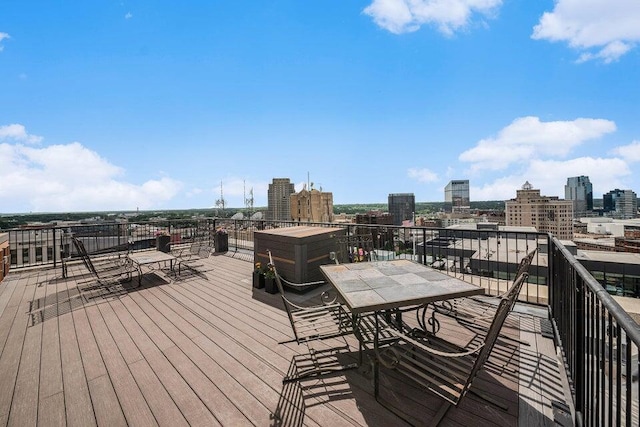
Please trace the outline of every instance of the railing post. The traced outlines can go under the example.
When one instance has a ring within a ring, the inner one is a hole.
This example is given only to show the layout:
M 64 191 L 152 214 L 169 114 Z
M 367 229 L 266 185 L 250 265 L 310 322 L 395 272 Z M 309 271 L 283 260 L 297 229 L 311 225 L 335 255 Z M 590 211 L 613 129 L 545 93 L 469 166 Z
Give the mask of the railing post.
M 576 396 L 575 403 L 576 418 L 584 418 L 585 400 L 592 397 L 585 395 L 585 358 L 589 356 L 585 354 L 585 314 L 584 310 L 585 304 L 585 286 L 584 281 L 580 279 L 573 269 L 571 273 L 573 279 L 576 293 L 575 320 L 575 333 L 574 337 L 575 361 L 575 382 L 574 384 Z
M 55 227 L 52 229 L 53 233 L 53 258 L 54 270 L 57 266 L 56 243 L 56 229 Z

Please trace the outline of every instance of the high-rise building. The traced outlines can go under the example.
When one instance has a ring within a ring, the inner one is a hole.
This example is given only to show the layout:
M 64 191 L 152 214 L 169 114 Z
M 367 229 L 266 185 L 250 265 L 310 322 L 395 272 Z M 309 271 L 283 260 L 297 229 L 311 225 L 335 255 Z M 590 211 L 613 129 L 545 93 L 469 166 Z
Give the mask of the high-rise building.
M 290 200 L 290 195 L 295 192 L 295 187 L 293 183 L 291 183 L 289 178 L 274 178 L 268 188 L 268 199 L 267 220 L 276 220 L 291 221 Z
M 586 217 L 593 209 L 593 192 L 591 183 L 588 176 L 569 177 L 565 186 L 565 200 L 569 200 L 573 201 L 573 214 L 574 218 Z
M 444 208 L 445 212 L 456 213 L 467 213 L 470 209 L 469 180 L 452 180 L 445 186 L 445 201 Z
M 290 195 L 290 205 L 291 219 L 303 222 L 333 222 L 333 197 L 331 192 L 323 192 L 315 189 L 307 190 L 305 187 L 302 191 Z
M 388 208 L 389 212 L 393 217 L 393 221 L 394 225 L 402 225 L 403 220 L 412 220 L 415 209 L 415 197 L 413 193 L 393 193 L 388 195 Z
M 637 194 L 631 190 L 625 190 L 615 189 L 603 195 L 603 210 L 607 216 L 610 216 L 619 219 L 629 219 L 637 217 L 638 204 L 637 203 Z
M 571 240 L 573 237 L 573 201 L 569 200 L 561 200 L 554 196 L 550 197 L 540 195 L 540 190 L 534 189 L 531 184 L 527 181 L 517 193 L 516 198 L 505 202 L 506 226 L 534 226 L 538 232 L 550 233 L 559 239 L 564 240 Z

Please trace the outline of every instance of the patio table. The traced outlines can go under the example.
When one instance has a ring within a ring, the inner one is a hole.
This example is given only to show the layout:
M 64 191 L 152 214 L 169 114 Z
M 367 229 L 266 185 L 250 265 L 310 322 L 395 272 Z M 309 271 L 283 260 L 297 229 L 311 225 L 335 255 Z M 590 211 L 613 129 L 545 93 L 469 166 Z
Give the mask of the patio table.
M 137 268 L 138 272 L 138 286 L 141 286 L 142 268 L 144 266 L 151 268 L 153 264 L 157 264 L 169 262 L 170 264 L 170 270 L 173 271 L 173 261 L 177 259 L 173 254 L 157 251 L 147 251 L 145 252 L 137 252 L 128 254 L 127 256 Z
M 353 315 L 355 325 L 360 314 L 385 311 L 390 322 L 391 312 L 395 313 L 398 328 L 402 330 L 402 309 L 421 307 L 429 303 L 456 298 L 484 294 L 484 289 L 443 273 L 430 267 L 408 260 L 388 260 L 380 261 L 329 265 L 319 267 L 327 280 L 335 289 Z M 376 335 L 380 332 L 376 321 Z M 360 354 L 363 347 L 361 342 Z

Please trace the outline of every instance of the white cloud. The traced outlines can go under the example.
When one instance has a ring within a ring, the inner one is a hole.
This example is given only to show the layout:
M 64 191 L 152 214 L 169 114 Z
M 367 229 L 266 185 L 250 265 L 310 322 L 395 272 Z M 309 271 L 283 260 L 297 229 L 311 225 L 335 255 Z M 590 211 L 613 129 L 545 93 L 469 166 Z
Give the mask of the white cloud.
M 0 142 L 10 140 L 10 139 L 17 142 L 23 142 L 27 143 L 34 144 L 41 142 L 43 138 L 39 136 L 28 134 L 25 127 L 19 124 L 12 124 L 10 125 L 0 126 Z
M 130 12 L 127 12 L 125 15 L 125 19 L 127 19 L 127 20 L 132 18 L 133 16 L 134 15 Z
M 607 63 L 617 60 L 635 46 L 640 39 L 640 2 L 636 0 L 557 0 L 553 12 L 545 12 L 533 30 L 532 38 L 537 40 L 560 41 L 567 42 L 570 46 L 584 52 L 579 56 L 578 63 L 594 59 L 600 59 Z
M 420 169 L 414 168 L 410 168 L 407 172 L 407 176 L 419 182 L 437 182 L 438 178 L 437 174 L 428 169 L 424 168 Z
M 1 44 L 4 39 L 9 39 L 10 37 L 10 35 L 8 33 L 0 32 L 0 52 L 3 51 L 4 47 L 2 44 Z
M 363 12 L 371 17 L 377 25 L 393 33 L 398 34 L 415 31 L 425 24 L 435 25 L 439 31 L 446 35 L 451 35 L 456 31 L 465 27 L 469 24 L 474 13 L 489 17 L 494 14 L 503 0 L 374 0 L 371 4 L 365 8 Z
M 173 179 L 165 177 L 158 180 L 149 180 L 140 185 L 130 184 L 119 178 L 125 174 L 123 170 L 77 142 L 46 147 L 34 147 L 0 142 L 0 199 L 11 202 L 3 204 L 3 211 L 8 212 L 35 211 L 90 211 L 101 210 L 144 209 L 156 207 L 173 198 L 180 191 L 181 184 Z
M 472 186 L 471 191 L 475 200 L 506 200 L 515 198 L 517 190 L 528 180 L 535 189 L 540 189 L 542 195 L 564 197 L 564 186 L 568 177 L 584 175 L 588 176 L 594 188 L 594 195 L 601 194 L 615 188 L 626 187 L 625 180 L 632 175 L 630 167 L 624 160 L 616 158 L 604 158 L 582 157 L 564 161 L 548 160 L 533 160 L 525 170 L 519 173 L 501 177 L 481 187 Z
M 586 141 L 600 137 L 617 129 L 614 122 L 602 119 L 581 118 L 571 121 L 541 122 L 538 117 L 523 117 L 516 119 L 509 125 L 501 130 L 497 136 L 481 140 L 472 148 L 464 152 L 459 156 L 459 160 L 473 164 L 470 168 L 474 171 L 485 169 L 494 170 L 503 170 L 515 163 L 546 157 L 564 157 L 574 148 Z
M 612 150 L 613 154 L 620 156 L 625 160 L 631 162 L 636 162 L 640 161 L 640 141 L 637 140 L 626 146 L 621 146 L 616 148 Z

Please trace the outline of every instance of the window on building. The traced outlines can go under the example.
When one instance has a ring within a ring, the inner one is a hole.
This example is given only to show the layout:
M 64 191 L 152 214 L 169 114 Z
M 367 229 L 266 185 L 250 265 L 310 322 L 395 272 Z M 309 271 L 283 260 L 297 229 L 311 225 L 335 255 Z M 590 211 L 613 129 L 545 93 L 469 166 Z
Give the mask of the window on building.
M 51 261 L 52 259 L 53 261 L 53 247 L 47 247 L 47 260 Z
M 42 262 L 43 260 L 43 252 L 42 247 L 36 247 L 36 262 Z
M 15 250 L 10 250 L 11 264 L 13 265 L 17 265 L 17 251 Z
M 22 263 L 24 264 L 28 264 L 29 262 L 29 249 L 27 248 L 22 250 Z

